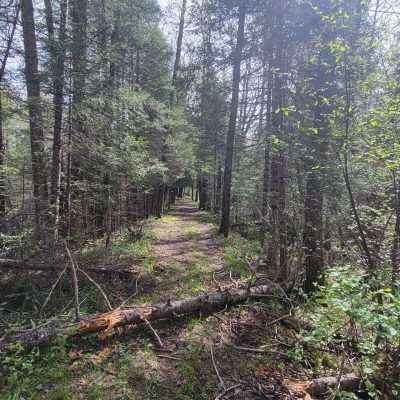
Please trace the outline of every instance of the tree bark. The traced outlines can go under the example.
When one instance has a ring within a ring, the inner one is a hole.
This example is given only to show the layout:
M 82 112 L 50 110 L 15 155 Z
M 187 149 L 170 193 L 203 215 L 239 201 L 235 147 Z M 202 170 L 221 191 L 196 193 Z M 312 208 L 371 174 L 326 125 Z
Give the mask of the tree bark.
M 328 47 L 328 43 L 332 36 L 330 32 L 325 32 L 321 39 L 324 44 L 318 55 L 316 62 L 310 69 L 310 100 L 314 103 L 313 112 L 313 132 L 309 135 L 308 149 L 309 153 L 306 165 L 307 178 L 304 211 L 304 225 L 303 240 L 305 256 L 305 291 L 309 293 L 315 290 L 317 284 L 322 284 L 324 280 L 323 223 L 324 183 L 326 176 L 326 169 L 329 145 L 330 123 L 330 117 L 332 113 L 331 101 L 337 89 L 331 85 L 335 78 L 333 66 L 335 61 Z
M 311 396 L 320 396 L 324 395 L 329 394 L 331 390 L 336 388 L 338 383 L 338 377 L 324 377 L 315 379 L 311 382 L 309 387 L 307 390 Z M 353 392 L 357 392 L 362 389 L 362 379 L 358 376 L 353 374 L 349 374 L 341 377 L 340 382 L 338 389 L 344 391 Z
M 182 47 L 184 31 L 185 19 L 187 4 L 187 0 L 182 0 L 182 4 L 180 18 L 179 29 L 178 33 L 176 53 L 175 58 L 173 71 L 172 84 L 175 89 L 176 89 L 177 80 L 180 67 L 180 63 L 181 57 Z
M 273 75 L 271 69 L 271 64 L 268 68 L 268 72 L 264 72 L 263 85 L 268 84 L 267 92 L 266 111 L 266 125 L 263 129 L 264 131 L 264 155 L 263 178 L 262 207 L 262 234 L 261 241 L 263 245 L 265 245 L 268 232 L 269 197 L 270 195 L 270 146 L 271 124 L 272 89 L 273 83 Z M 270 57 L 272 57 L 272 48 L 270 52 Z M 267 79 L 265 79 L 265 74 L 267 74 Z M 267 69 L 265 65 L 264 69 Z
M 392 272 L 392 282 L 393 286 L 397 285 L 400 273 L 400 187 L 398 183 L 394 177 L 394 191 L 395 193 L 394 198 L 395 220 L 395 225 L 394 234 L 391 252 Z
M 323 253 L 322 242 L 323 238 L 322 233 L 323 219 L 322 215 L 323 199 L 319 174 L 311 170 L 307 178 L 305 201 L 305 211 L 304 234 L 305 268 L 306 273 L 305 286 L 305 290 L 308 294 L 316 289 L 315 285 L 323 282 Z
M 47 240 L 47 236 L 45 227 L 47 223 L 48 198 L 45 149 L 43 128 L 41 99 L 40 90 L 40 79 L 38 71 L 38 62 L 36 36 L 34 16 L 34 10 L 32 0 L 21 0 L 21 10 L 24 48 L 25 54 L 25 75 L 26 81 L 30 131 L 33 189 L 35 205 L 35 231 L 37 239 Z
M 233 72 L 232 95 L 230 110 L 230 116 L 229 123 L 226 146 L 225 167 L 224 172 L 221 216 L 220 233 L 228 238 L 230 227 L 231 188 L 232 180 L 232 176 L 233 154 L 236 130 L 239 95 L 239 91 L 241 76 L 241 67 L 242 55 L 245 39 L 244 33 L 245 29 L 246 9 L 246 0 L 241 0 L 239 6 L 239 15 L 237 35 L 237 41 L 234 58 Z
M 286 66 L 285 63 L 285 48 L 286 44 L 282 33 L 284 4 L 279 3 L 273 7 L 274 22 L 272 32 L 274 42 L 271 46 L 272 62 L 273 71 L 272 75 L 272 93 L 271 128 L 271 132 L 278 140 L 278 144 L 270 149 L 271 156 L 270 169 L 269 204 L 269 218 L 270 232 L 268 244 L 268 261 L 277 278 L 282 281 L 286 279 L 288 274 L 287 267 L 287 242 L 286 199 L 287 173 L 286 169 L 286 157 L 284 127 L 284 117 L 281 109 L 285 105 L 284 94 L 284 83 Z
M 3 111 L 2 92 L 1 85 L 0 88 L 0 232 L 4 232 L 4 222 L 6 214 L 6 201 L 7 197 L 6 184 L 6 177 L 5 173 L 3 169 L 5 166 L 5 143 L 3 133 Z
M 72 33 L 72 106 L 71 104 L 72 112 L 72 131 L 76 143 L 79 139 L 82 143 L 84 140 L 84 132 L 83 119 L 81 111 L 82 103 L 84 98 L 86 77 L 87 37 L 87 16 L 88 0 L 71 0 L 71 7 Z M 75 156 L 72 160 L 72 164 L 71 168 L 73 177 L 76 178 L 80 173 L 79 159 Z
M 50 202 L 53 221 L 53 235 L 56 242 L 58 237 L 60 206 L 61 165 L 62 135 L 63 108 L 64 102 L 64 78 L 65 66 L 64 68 L 66 49 L 66 24 L 68 4 L 68 0 L 62 0 L 60 4 L 60 24 L 58 40 L 56 41 L 54 31 L 52 1 L 46 0 L 45 5 L 47 30 L 48 30 L 52 72 L 53 90 L 54 123 L 53 132 L 53 144 L 52 161 L 50 193 Z
M 18 3 L 16 7 L 15 17 L 12 23 L 11 31 L 6 44 L 3 57 L 1 61 L 0 68 L 0 232 L 4 230 L 4 221 L 6 214 L 7 193 L 6 190 L 6 181 L 5 172 L 2 170 L 5 166 L 5 143 L 3 130 L 4 116 L 3 112 L 2 91 L 2 86 L 5 70 L 13 41 L 17 25 L 20 8 L 20 3 Z
M 51 324 L 14 335 L 0 339 L 0 351 L 5 349 L 12 344 L 18 342 L 28 347 L 46 344 L 58 337 L 63 336 L 67 337 L 85 335 L 95 333 L 106 335 L 113 332 L 114 328 L 135 324 L 140 324 L 145 322 L 168 318 L 173 318 L 179 315 L 185 315 L 197 312 L 211 312 L 222 309 L 228 305 L 234 305 L 245 301 L 250 298 L 260 296 L 271 295 L 275 290 L 273 286 L 264 285 L 255 287 L 248 289 L 234 289 L 211 293 L 191 298 L 152 305 L 143 305 L 135 307 L 121 307 L 107 313 L 94 315 L 82 320 L 77 323 L 67 323 L 63 322 Z

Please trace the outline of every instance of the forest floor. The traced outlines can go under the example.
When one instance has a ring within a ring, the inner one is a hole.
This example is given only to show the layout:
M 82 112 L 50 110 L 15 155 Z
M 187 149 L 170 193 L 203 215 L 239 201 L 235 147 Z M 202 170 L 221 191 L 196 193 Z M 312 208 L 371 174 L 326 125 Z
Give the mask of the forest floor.
M 279 299 L 266 298 L 261 302 L 253 302 L 207 315 L 178 316 L 173 320 L 160 321 L 152 325 L 156 335 L 148 325 L 132 327 L 102 341 L 93 337 L 57 344 L 30 357 L 31 369 L 16 365 L 15 382 L 9 378 L 5 391 L 0 389 L 0 399 L 26 398 L 41 399 L 136 399 L 195 400 L 220 399 L 293 399 L 306 398 L 305 393 L 293 391 L 293 381 L 306 381 L 305 367 L 296 361 L 296 332 L 281 323 L 287 310 Z M 132 244 L 116 237 L 112 254 L 100 254 L 91 248 L 82 252 L 80 261 L 82 266 L 87 262 L 132 264 L 137 273 L 135 282 L 101 282 L 115 306 L 125 299 L 131 305 L 178 299 L 246 284 L 249 274 L 241 258 L 256 253 L 256 246 L 235 235 L 229 241 L 220 237 L 210 215 L 201 211 L 189 200 L 180 200 L 163 218 L 149 221 L 145 227 L 145 237 L 138 243 Z M 95 302 L 98 311 L 100 299 L 86 295 L 86 303 Z M 11 390 L 24 397 L 7 397 Z

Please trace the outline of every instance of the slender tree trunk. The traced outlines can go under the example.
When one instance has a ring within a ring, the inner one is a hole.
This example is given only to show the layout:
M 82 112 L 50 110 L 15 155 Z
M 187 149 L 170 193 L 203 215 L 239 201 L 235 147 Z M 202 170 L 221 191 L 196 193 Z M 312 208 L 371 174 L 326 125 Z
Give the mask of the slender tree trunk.
M 392 266 L 392 281 L 393 285 L 397 285 L 398 283 L 400 272 L 400 188 L 398 183 L 394 178 L 395 203 L 394 201 L 395 207 L 395 225 L 391 256 Z
M 180 18 L 179 28 L 177 41 L 177 45 L 175 59 L 173 71 L 172 84 L 175 89 L 176 89 L 176 85 L 179 71 L 180 67 L 180 63 L 181 57 L 182 47 L 184 31 L 185 19 L 187 4 L 187 0 L 182 0 L 182 4 Z
M 6 43 L 4 54 L 0 66 L 0 231 L 2 231 L 4 227 L 4 221 L 6 214 L 7 193 L 6 190 L 6 178 L 4 170 L 5 164 L 5 142 L 3 129 L 4 119 L 3 107 L 2 94 L 2 86 L 5 70 L 10 53 L 12 44 L 13 42 L 17 25 L 20 8 L 20 3 L 18 3 L 16 7 L 15 17 L 13 21 L 10 34 Z
M 84 98 L 86 77 L 87 37 L 87 14 L 88 0 L 71 0 L 72 39 L 72 130 L 75 141 L 80 140 L 82 143 L 84 139 L 84 131 L 83 118 L 81 114 L 81 106 Z M 79 160 L 72 158 L 72 174 L 75 178 L 79 173 Z
M 46 0 L 45 3 L 47 29 L 49 34 L 53 84 L 53 96 L 54 118 L 52 163 L 51 176 L 50 201 L 53 220 L 53 231 L 55 242 L 58 238 L 60 206 L 61 165 L 62 137 L 62 129 L 64 97 L 64 78 L 65 68 L 64 68 L 66 48 L 66 25 L 68 5 L 68 0 L 62 0 L 60 4 L 60 19 L 59 36 L 57 42 L 55 38 L 53 20 L 53 12 L 51 0 Z
M 311 156 L 307 165 L 307 177 L 304 210 L 304 221 L 303 244 L 305 254 L 305 290 L 308 294 L 316 289 L 316 285 L 324 283 L 324 263 L 323 240 L 323 215 L 325 168 L 328 151 L 329 121 L 329 117 L 332 111 L 332 106 L 326 102 L 326 98 L 333 95 L 332 89 L 330 89 L 330 83 L 333 79 L 333 73 L 330 66 L 333 62 L 330 52 L 326 49 L 322 49 L 317 63 L 311 73 L 311 87 L 314 104 L 314 125 L 315 133 L 309 136 L 309 151 Z
M 40 93 L 40 80 L 38 70 L 38 65 L 37 48 L 33 5 L 31 0 L 21 0 L 21 8 L 24 48 L 25 52 L 25 76 L 26 80 L 30 130 L 33 188 L 35 204 L 35 223 L 36 237 L 43 240 L 47 239 L 45 228 L 47 221 L 48 198 L 45 150 L 42 115 L 42 109 Z
M 3 169 L 5 166 L 5 143 L 3 133 L 3 114 L 2 91 L 0 85 L 0 232 L 4 231 L 4 222 L 6 214 L 6 178 Z
M 267 93 L 266 112 L 266 116 L 267 126 L 263 129 L 265 130 L 264 145 L 264 157 L 263 180 L 262 208 L 262 230 L 263 228 L 262 237 L 262 244 L 266 243 L 266 238 L 268 231 L 269 200 L 270 190 L 270 150 L 271 118 L 272 95 L 273 75 L 271 69 L 271 64 L 268 67 L 268 86 Z
M 71 138 L 70 163 L 69 210 L 68 208 L 70 229 L 73 233 L 74 229 L 79 228 L 80 221 L 76 218 L 72 217 L 71 207 L 75 206 L 72 203 L 80 197 L 84 195 L 79 185 L 74 185 L 75 181 L 83 180 L 81 160 L 82 155 L 88 151 L 87 147 L 86 132 L 82 110 L 82 105 L 84 100 L 87 69 L 87 16 L 88 0 L 71 0 L 70 7 L 72 31 L 71 57 L 72 61 L 72 91 L 71 114 Z
M 315 172 L 311 169 L 307 177 L 305 201 L 305 218 L 304 233 L 305 265 L 306 274 L 305 287 L 305 291 L 308 293 L 315 290 L 315 285 L 323 282 L 323 255 L 322 242 L 323 238 L 322 234 L 323 218 L 322 214 L 323 198 L 319 173 Z
M 230 228 L 230 217 L 231 195 L 232 173 L 233 155 L 236 129 L 239 95 L 239 91 L 241 75 L 241 70 L 242 52 L 244 45 L 245 37 L 244 37 L 246 13 L 246 0 L 241 0 L 239 7 L 239 16 L 237 36 L 237 43 L 234 58 L 233 72 L 232 95 L 230 111 L 230 115 L 226 147 L 225 165 L 223 187 L 223 192 L 220 231 L 225 237 L 228 237 Z
M 274 71 L 272 97 L 271 126 L 271 131 L 279 140 L 278 144 L 271 149 L 270 179 L 269 194 L 269 213 L 270 235 L 268 246 L 268 262 L 272 269 L 281 280 L 287 276 L 286 245 L 286 159 L 284 146 L 283 125 L 283 115 L 280 109 L 284 106 L 283 85 L 283 75 L 284 71 L 283 62 L 283 40 L 277 32 L 281 29 L 282 23 L 281 8 L 276 11 L 276 20 L 274 28 L 274 32 L 278 35 L 276 42 L 275 56 L 273 60 Z

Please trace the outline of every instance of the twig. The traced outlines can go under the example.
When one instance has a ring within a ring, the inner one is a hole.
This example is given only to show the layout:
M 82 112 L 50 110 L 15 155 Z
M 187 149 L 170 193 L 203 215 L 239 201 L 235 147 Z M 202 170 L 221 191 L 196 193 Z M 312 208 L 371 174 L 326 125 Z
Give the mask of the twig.
M 232 276 L 232 270 L 230 269 L 229 273 L 229 277 L 231 281 L 235 286 L 237 289 L 238 285 L 237 281 L 234 280 Z
M 286 354 L 278 351 L 266 349 L 264 347 L 263 349 L 259 348 L 251 348 L 239 346 L 235 346 L 234 344 L 233 348 L 237 350 L 249 352 L 260 353 L 268 353 L 275 354 L 283 356 L 287 356 Z
M 160 347 L 164 347 L 164 345 L 161 339 L 156 331 L 152 326 L 148 320 L 146 319 L 143 320 L 150 329 L 156 338 L 160 346 Z
M 220 285 L 215 276 L 216 272 L 213 272 L 212 277 L 213 281 L 215 284 L 218 290 L 219 291 L 221 292 L 222 290 Z
M 88 273 L 77 266 L 77 270 L 83 274 L 98 290 L 101 294 L 110 312 L 111 310 L 112 312 L 113 308 L 106 294 L 99 284 L 91 277 L 90 276 Z
M 67 267 L 65 267 L 60 273 L 57 278 L 53 285 L 52 285 L 51 289 L 42 306 L 41 305 L 40 313 L 42 312 L 50 300 L 53 293 L 55 289 L 60 281 L 62 277 L 65 273 L 67 269 Z
M 176 357 L 162 354 L 156 354 L 157 357 L 162 358 L 174 360 L 179 361 L 181 361 L 181 358 Z
M 286 315 L 280 317 L 270 322 L 265 325 L 266 328 L 274 325 L 282 320 L 283 320 L 291 316 L 290 314 L 286 314 Z
M 216 365 L 214 357 L 213 348 L 212 343 L 210 346 L 211 358 L 213 365 L 215 371 L 219 381 L 224 390 L 226 390 L 226 387 L 224 382 L 222 378 L 219 373 L 218 369 Z
M 141 273 L 139 271 L 137 278 L 136 277 L 135 288 L 135 292 L 131 295 L 125 300 L 123 301 L 119 307 L 120 308 L 126 305 L 129 300 L 134 297 L 138 294 L 138 283 L 140 276 Z
M 214 399 L 216 400 L 222 400 L 225 396 L 227 394 L 237 388 L 241 386 L 241 384 L 237 384 L 232 386 L 228 388 L 227 388 L 220 394 Z
M 79 320 L 80 319 L 79 314 L 79 287 L 78 282 L 77 273 L 73 258 L 67 244 L 67 241 L 64 241 L 65 250 L 68 257 L 70 261 L 72 280 L 73 279 L 74 292 L 75 300 L 75 315 L 77 320 Z

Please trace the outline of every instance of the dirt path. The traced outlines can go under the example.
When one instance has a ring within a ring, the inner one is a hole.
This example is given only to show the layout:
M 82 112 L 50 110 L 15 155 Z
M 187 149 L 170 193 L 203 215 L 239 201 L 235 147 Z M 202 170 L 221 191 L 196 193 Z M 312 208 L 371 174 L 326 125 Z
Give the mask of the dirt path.
M 154 254 L 159 262 L 168 261 L 175 261 L 182 264 L 182 268 L 194 262 L 207 258 L 209 270 L 209 272 L 217 271 L 225 266 L 223 258 L 222 243 L 221 238 L 217 236 L 215 226 L 207 222 L 209 216 L 206 212 L 199 211 L 195 204 L 187 200 L 181 200 L 174 205 L 167 216 L 152 225 L 152 230 L 158 235 L 158 240 L 154 245 Z
M 150 224 L 147 228 L 156 238 L 152 246 L 153 270 L 158 278 L 158 282 L 156 291 L 162 293 L 162 297 L 180 297 L 187 295 L 195 294 L 216 286 L 213 278 L 213 273 L 224 271 L 226 264 L 224 260 L 223 240 L 217 233 L 217 227 L 210 222 L 210 215 L 197 209 L 195 204 L 188 200 L 179 200 L 171 209 L 169 213 L 161 219 Z

